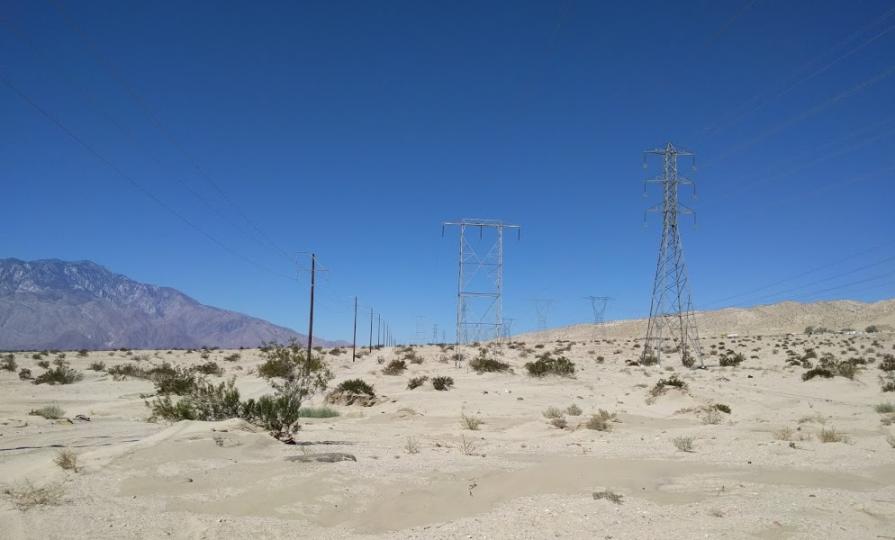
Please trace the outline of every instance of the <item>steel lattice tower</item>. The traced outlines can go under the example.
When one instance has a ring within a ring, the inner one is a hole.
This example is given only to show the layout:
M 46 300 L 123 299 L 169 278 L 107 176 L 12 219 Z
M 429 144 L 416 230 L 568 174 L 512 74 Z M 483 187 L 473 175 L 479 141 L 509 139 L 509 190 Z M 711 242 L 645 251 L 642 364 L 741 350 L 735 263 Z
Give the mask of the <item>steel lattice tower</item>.
M 503 238 L 505 229 L 516 229 L 519 236 L 522 226 L 506 224 L 499 220 L 485 219 L 463 219 L 457 222 L 442 222 L 442 236 L 446 226 L 457 226 L 459 230 L 459 263 L 456 334 L 458 344 L 498 339 L 504 334 L 504 323 L 502 309 L 503 275 Z M 478 242 L 473 242 L 469 236 L 467 228 L 478 228 Z M 486 238 L 485 230 L 493 230 L 495 234 L 493 240 Z
M 693 210 L 679 203 L 678 196 L 678 186 L 686 185 L 695 186 L 691 180 L 678 176 L 678 156 L 694 157 L 691 152 L 679 149 L 668 143 L 665 147 L 649 150 L 644 153 L 644 167 L 648 155 L 663 155 L 663 174 L 659 177 L 645 181 L 644 191 L 647 183 L 662 184 L 664 197 L 662 203 L 653 207 L 648 211 L 661 212 L 663 217 L 663 227 L 652 294 L 650 313 L 644 345 L 641 356 L 641 363 L 660 362 L 663 351 L 664 340 L 671 339 L 675 341 L 684 365 L 690 367 L 697 363 L 703 368 L 702 354 L 692 310 L 692 305 L 678 222 L 678 214 L 693 214 Z
M 588 296 L 584 298 L 590 301 L 593 313 L 594 335 L 595 337 L 597 333 L 597 330 L 602 328 L 605 321 L 604 318 L 605 311 L 609 301 L 613 299 L 609 297 L 601 296 Z

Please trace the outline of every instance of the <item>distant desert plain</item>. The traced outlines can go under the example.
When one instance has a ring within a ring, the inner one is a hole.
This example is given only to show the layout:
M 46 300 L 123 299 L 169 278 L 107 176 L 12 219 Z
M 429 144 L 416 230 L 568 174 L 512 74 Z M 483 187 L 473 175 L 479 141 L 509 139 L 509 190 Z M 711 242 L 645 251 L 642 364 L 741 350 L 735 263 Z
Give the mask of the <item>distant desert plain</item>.
M 150 350 L 10 352 L 0 360 L 0 538 L 134 538 L 683 538 L 895 538 L 895 299 L 871 304 L 852 302 L 792 303 L 698 314 L 706 370 L 684 368 L 674 353 L 663 355 L 660 365 L 640 365 L 643 320 L 585 325 L 516 336 L 502 343 L 417 345 L 362 350 L 354 362 L 350 346 L 318 351 L 333 375 L 326 388 L 306 400 L 299 430 L 285 442 L 244 417 L 213 421 L 152 419 L 150 404 L 168 396 L 172 405 L 185 398 L 161 386 L 154 374 L 174 370 L 217 385 L 232 380 L 242 401 L 271 393 L 276 378 L 262 377 L 270 350 Z M 372 395 L 332 395 L 341 383 L 360 379 L 372 387 Z M 35 384 L 47 371 L 61 369 L 74 376 L 68 384 Z

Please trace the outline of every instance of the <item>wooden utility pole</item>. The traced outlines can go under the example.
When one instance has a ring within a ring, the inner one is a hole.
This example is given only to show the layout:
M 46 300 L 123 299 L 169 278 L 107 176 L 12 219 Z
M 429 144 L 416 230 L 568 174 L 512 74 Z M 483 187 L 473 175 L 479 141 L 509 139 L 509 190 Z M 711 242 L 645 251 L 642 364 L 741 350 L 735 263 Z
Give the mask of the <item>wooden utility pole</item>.
M 371 308 L 370 313 L 370 323 L 369 344 L 369 351 L 372 352 L 372 345 L 373 323 L 373 308 Z
M 306 367 L 306 371 L 310 373 L 312 348 L 313 334 L 314 308 L 314 299 L 316 279 L 316 255 L 311 252 L 311 272 L 310 289 L 309 324 Z
M 356 295 L 354 298 L 354 318 L 353 333 L 352 356 L 352 362 L 354 362 L 356 358 L 356 352 L 357 330 L 357 314 L 358 300 Z

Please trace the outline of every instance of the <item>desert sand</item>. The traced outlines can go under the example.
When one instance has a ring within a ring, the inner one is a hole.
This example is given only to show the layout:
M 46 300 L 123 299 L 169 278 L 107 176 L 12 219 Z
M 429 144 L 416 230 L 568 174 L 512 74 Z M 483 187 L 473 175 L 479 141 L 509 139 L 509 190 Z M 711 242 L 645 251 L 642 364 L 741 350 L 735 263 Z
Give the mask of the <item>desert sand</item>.
M 703 337 L 708 370 L 686 369 L 671 355 L 659 366 L 628 365 L 640 353 L 637 339 L 600 336 L 590 327 L 588 339 L 549 342 L 544 336 L 489 346 L 490 355 L 510 364 L 512 372 L 478 374 L 449 360 L 450 350 L 432 345 L 413 349 L 424 360 L 400 375 L 383 375 L 382 366 L 403 353 L 393 348 L 375 350 L 352 363 L 350 353 L 325 356 L 338 381 L 360 377 L 375 387 L 379 402 L 371 406 L 333 406 L 339 417 L 303 419 L 294 445 L 284 444 L 244 421 L 149 423 L 145 397 L 154 393 L 153 383 L 142 379 L 116 380 L 106 372 L 87 369 L 91 362 L 194 365 L 205 361 L 198 351 L 97 351 L 65 357 L 85 378 L 71 385 L 37 385 L 19 379 L 15 372 L 0 371 L 0 535 L 4 538 L 647 538 L 895 538 L 895 415 L 874 410 L 880 403 L 895 402 L 895 392 L 881 392 L 879 365 L 885 354 L 895 354 L 895 334 Z M 803 367 L 788 365 L 785 345 L 799 357 L 809 348 L 841 358 L 860 357 L 867 362 L 852 380 L 840 376 L 802 381 Z M 237 361 L 223 360 L 235 351 L 211 351 L 210 357 L 226 370 L 216 381 L 234 377 L 244 399 L 270 392 L 270 383 L 254 374 L 262 356 L 258 350 L 242 350 Z M 530 377 L 523 366 L 544 351 L 557 351 L 577 365 L 574 377 Z M 436 391 L 431 384 L 408 390 L 409 377 L 450 375 L 456 384 L 448 391 Z M 605 432 L 589 428 L 584 424 L 601 409 L 616 415 Z M 30 504 L 21 497 L 31 486 L 51 490 L 49 504 Z M 737 367 L 719 367 L 717 350 L 742 352 L 746 359 Z M 657 381 L 675 374 L 688 385 L 652 396 Z M 61 448 L 77 454 L 78 471 L 64 470 L 54 462 Z M 52 403 L 65 410 L 63 419 L 49 420 L 28 412 Z M 543 415 L 547 409 L 573 406 L 580 408 L 555 423 Z M 356 461 L 316 462 L 316 454 L 349 453 Z M 15 353 L 17 365 L 41 373 L 30 353 Z M 672 441 L 690 437 L 693 449 L 684 452 Z M 821 432 L 843 436 L 838 442 L 821 442 Z M 482 421 L 475 431 L 462 421 L 462 415 Z M 716 410 L 717 403 L 729 406 L 730 414 Z M 323 404 L 324 395 L 316 395 L 311 405 Z M 462 348 L 468 356 L 479 352 L 472 346 Z

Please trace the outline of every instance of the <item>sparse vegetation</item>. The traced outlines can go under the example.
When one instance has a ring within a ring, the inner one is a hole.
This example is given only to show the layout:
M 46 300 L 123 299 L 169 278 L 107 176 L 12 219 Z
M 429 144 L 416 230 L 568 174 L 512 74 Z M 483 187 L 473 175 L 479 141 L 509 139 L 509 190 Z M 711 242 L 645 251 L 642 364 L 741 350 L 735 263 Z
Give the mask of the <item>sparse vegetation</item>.
M 30 369 L 26 368 L 22 368 L 19 372 L 18 375 L 21 380 L 31 380 L 32 378 L 32 373 Z
M 552 357 L 549 353 L 544 353 L 539 356 L 535 362 L 529 362 L 524 365 L 530 376 L 541 378 L 550 375 L 569 377 L 573 376 L 575 372 L 575 363 L 563 356 L 556 358 Z
M 64 417 L 65 411 L 57 405 L 53 404 L 29 411 L 29 415 L 42 417 L 46 419 L 60 419 Z
M 17 363 L 13 354 L 8 352 L 0 361 L 0 369 L 5 370 L 11 372 L 15 372 L 18 367 Z
M 612 422 L 616 421 L 616 413 L 611 413 L 603 409 L 599 409 L 597 413 L 592 415 L 590 419 L 584 424 L 587 429 L 606 432 L 607 431 L 611 431 L 612 427 Z
M 439 376 L 431 378 L 432 384 L 434 389 L 440 391 L 445 391 L 449 390 L 453 387 L 454 383 L 453 377 L 445 376 Z
M 831 427 L 830 429 L 822 428 L 818 434 L 818 438 L 821 442 L 826 443 L 830 443 L 847 442 L 848 439 L 847 436 L 836 430 L 835 428 Z
M 73 369 L 66 365 L 60 365 L 54 368 L 49 369 L 34 379 L 34 384 L 47 384 L 54 385 L 58 384 L 62 385 L 75 383 L 83 379 L 83 374 Z
M 393 359 L 382 369 L 382 373 L 386 375 L 401 375 L 407 368 L 406 362 L 403 360 Z
M 606 500 L 613 503 L 618 505 L 622 504 L 623 500 L 623 496 L 609 490 L 603 490 L 605 491 L 593 492 L 592 495 L 594 500 Z
M 25 511 L 38 506 L 59 505 L 63 495 L 63 489 L 61 484 L 49 484 L 42 486 L 36 486 L 28 480 L 17 486 L 6 488 L 5 493 L 19 510 Z
M 650 395 L 653 397 L 657 397 L 664 394 L 670 388 L 675 388 L 682 391 L 687 391 L 688 385 L 675 374 L 666 379 L 663 378 L 658 381 L 650 391 Z
M 581 408 L 574 404 L 573 404 L 568 407 L 567 407 L 565 411 L 567 415 L 572 416 L 580 416 L 583 412 Z
M 104 370 L 106 366 L 104 362 L 100 361 L 94 361 L 89 365 L 88 369 L 95 371 L 102 371 Z
M 478 373 L 491 372 L 504 372 L 510 370 L 510 365 L 509 364 L 487 356 L 487 352 L 483 350 L 477 357 L 470 361 L 469 367 Z
M 889 402 L 886 402 L 875 405 L 874 410 L 878 413 L 882 414 L 891 413 L 895 413 L 895 403 Z
M 207 375 L 222 376 L 224 373 L 224 369 L 215 362 L 214 361 L 211 361 L 191 367 L 191 371 Z
M 482 420 L 474 416 L 463 413 L 461 416 L 461 425 L 466 429 L 475 431 L 479 429 L 479 428 L 483 422 Z
M 352 405 L 356 403 L 362 405 L 369 405 L 374 402 L 376 395 L 373 386 L 360 379 L 352 379 L 341 382 L 327 397 L 326 400 L 329 403 L 337 403 L 345 405 Z
M 735 367 L 745 361 L 745 356 L 741 353 L 735 353 L 731 350 L 727 350 L 723 355 L 719 357 L 719 362 L 720 366 L 725 367 Z
M 412 378 L 408 381 L 407 388 L 412 390 L 421 386 L 428 381 L 428 376 L 418 376 Z
M 331 408 L 324 406 L 318 407 L 302 407 L 299 411 L 299 416 L 302 418 L 331 418 L 340 416 L 339 412 Z
M 679 436 L 671 440 L 673 444 L 679 451 L 686 452 L 693 452 L 693 437 Z
M 78 472 L 77 455 L 69 449 L 62 449 L 57 454 L 54 461 L 58 466 L 64 470 L 69 470 L 74 472 Z

